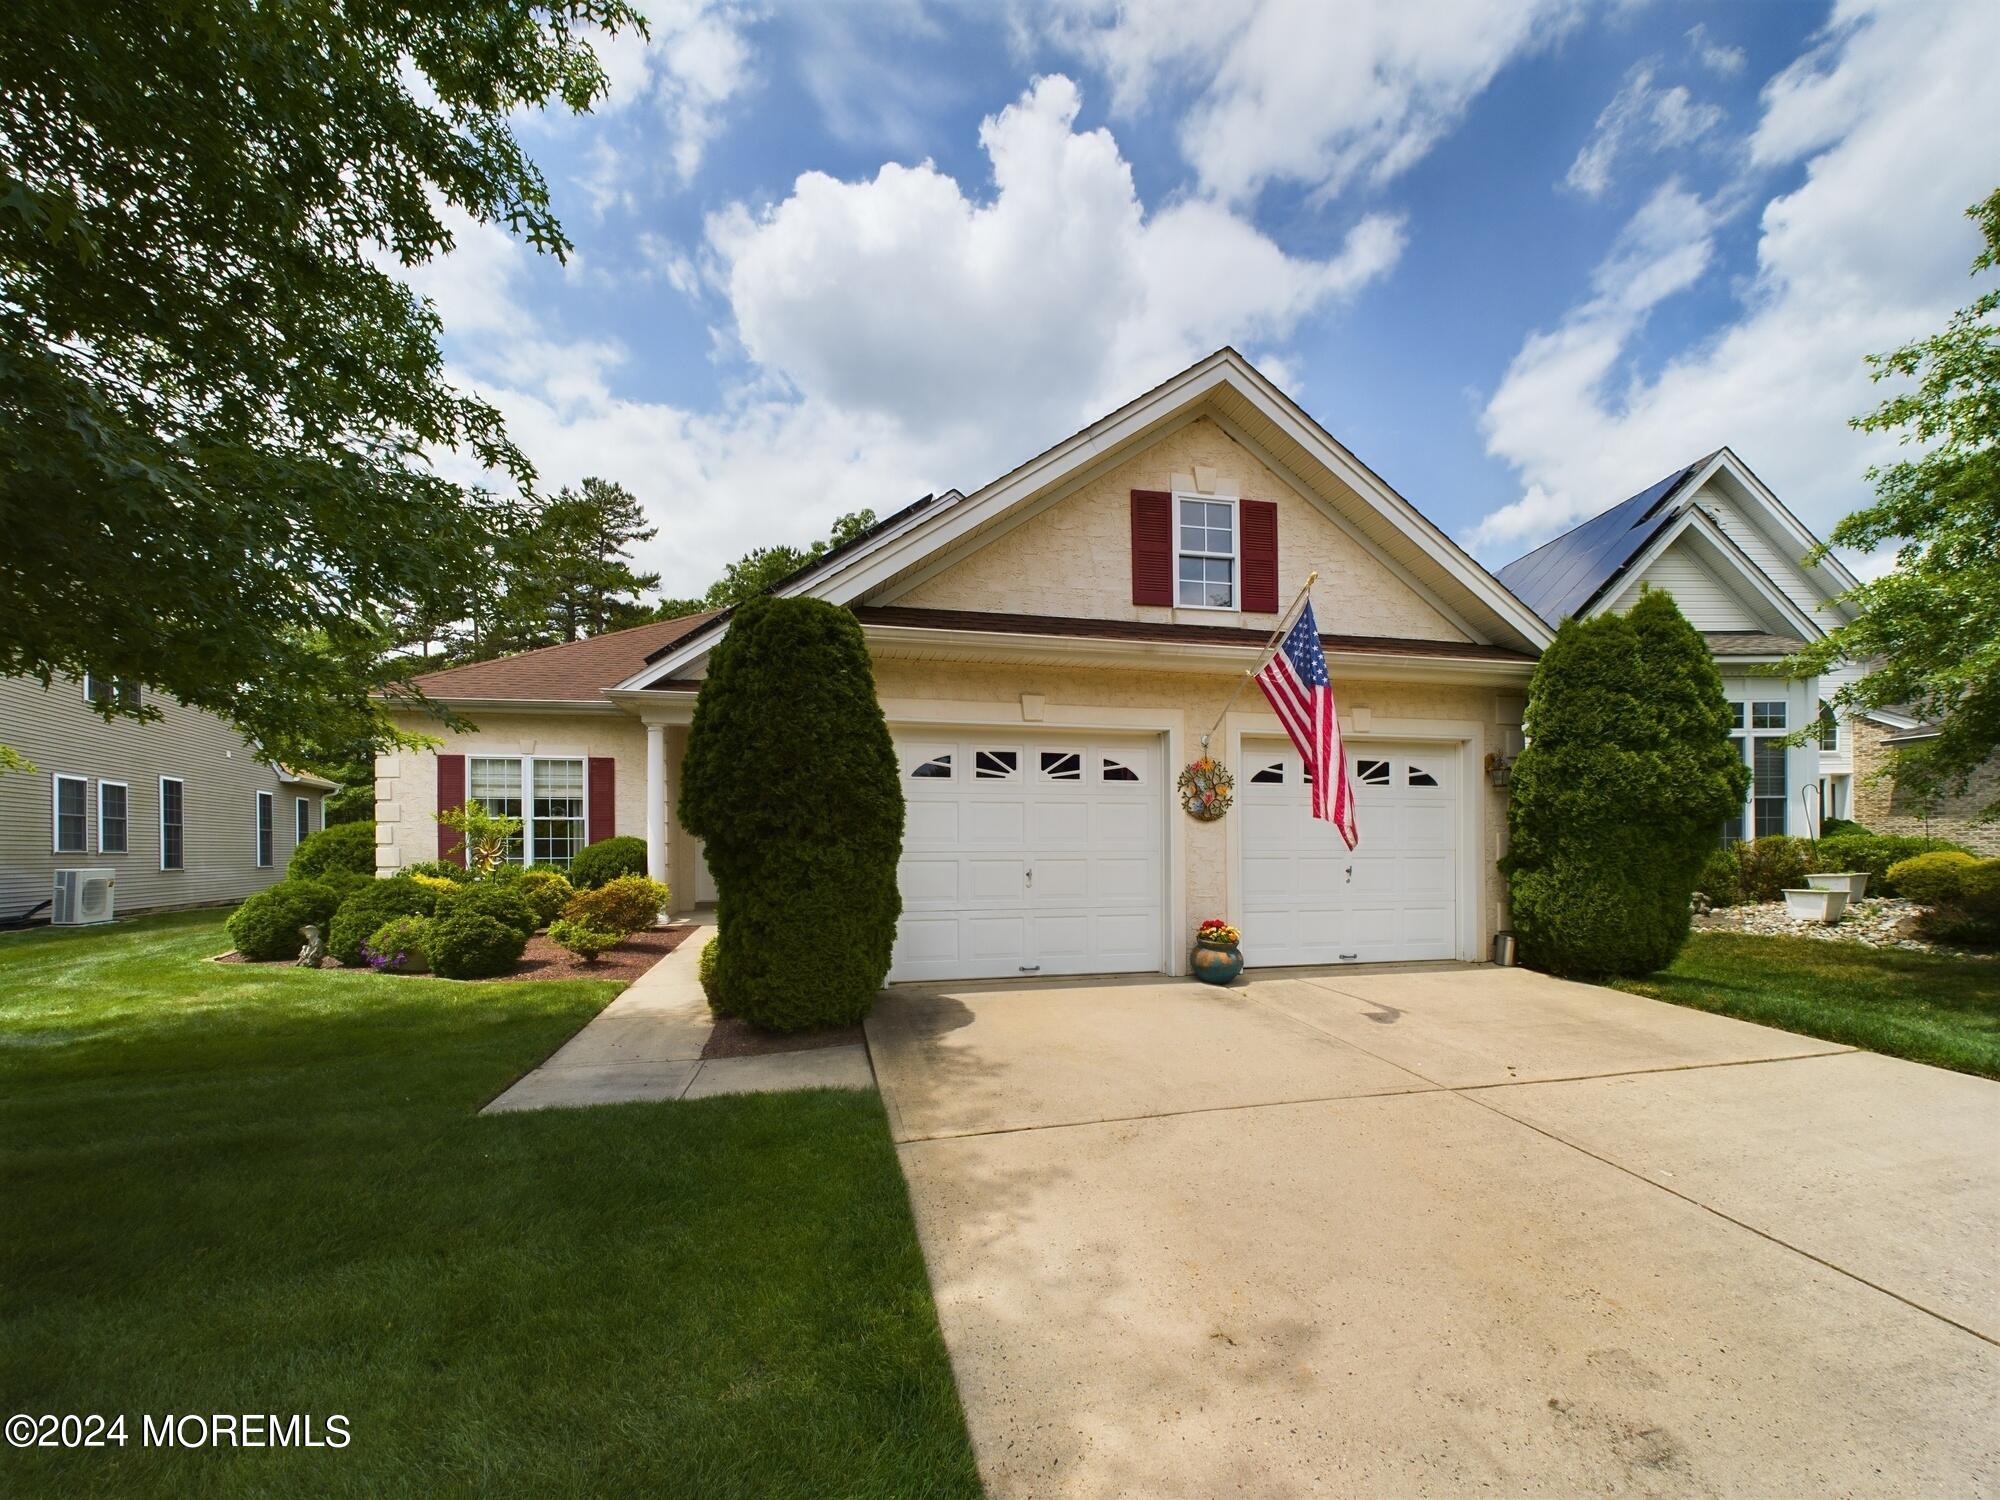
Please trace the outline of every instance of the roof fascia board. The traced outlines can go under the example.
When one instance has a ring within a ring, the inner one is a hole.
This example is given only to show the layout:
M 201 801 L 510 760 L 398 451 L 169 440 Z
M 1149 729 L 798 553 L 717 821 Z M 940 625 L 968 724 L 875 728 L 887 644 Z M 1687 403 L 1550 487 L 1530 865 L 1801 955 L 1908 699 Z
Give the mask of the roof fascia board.
M 1780 532 L 1800 549 L 1793 561 L 1809 576 L 1816 570 L 1828 573 L 1835 586 L 1827 595 L 1827 602 L 1832 602 L 1833 596 L 1860 587 L 1858 578 L 1831 552 L 1816 567 L 1808 567 L 1801 560 L 1807 552 L 1820 545 L 1820 541 L 1734 451 L 1725 445 L 1705 468 L 1699 482 L 1704 483 L 1716 473 L 1725 469 L 1733 480 L 1759 504 L 1769 520 L 1776 522 Z
M 1262 646 L 1218 643 L 1103 640 L 1064 635 L 961 631 L 938 628 L 865 624 L 864 635 L 884 658 L 981 660 L 1060 659 L 1068 663 L 1182 672 L 1241 673 L 1261 656 Z M 1419 656 L 1390 652 L 1335 651 L 1328 654 L 1329 668 L 1336 680 L 1413 680 L 1468 683 L 1525 682 L 1533 673 L 1535 662 Z

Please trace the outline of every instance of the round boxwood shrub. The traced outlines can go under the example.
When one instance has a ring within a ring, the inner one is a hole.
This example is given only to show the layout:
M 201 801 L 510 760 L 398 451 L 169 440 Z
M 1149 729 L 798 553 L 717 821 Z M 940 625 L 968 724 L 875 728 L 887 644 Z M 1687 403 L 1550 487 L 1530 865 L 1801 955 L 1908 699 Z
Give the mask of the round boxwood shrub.
M 526 937 L 518 929 L 466 903 L 454 903 L 433 921 L 430 937 L 430 961 L 434 972 L 444 977 L 461 979 L 484 978 L 508 973 L 517 964 L 525 947 Z
M 325 927 L 339 904 L 339 896 L 326 886 L 315 881 L 287 879 L 247 899 L 227 920 L 226 927 L 237 952 L 250 960 L 265 961 L 297 957 L 304 941 L 298 929 L 309 924 Z
M 2000 946 L 2000 858 L 1979 860 L 1959 872 L 1954 888 L 1938 905 L 1925 911 L 1921 922 L 1925 934 L 1945 941 L 1983 947 Z
M 335 893 L 342 900 L 372 884 L 375 878 L 373 874 L 364 874 L 344 869 L 333 869 L 312 878 Z
M 575 893 L 571 883 L 561 872 L 546 868 L 530 868 L 523 873 L 515 888 L 534 910 L 538 926 L 547 926 L 556 920 Z
M 1670 962 L 1687 938 L 1692 893 L 1723 821 L 1746 794 L 1749 771 L 1730 739 L 1727 701 L 1707 646 L 1664 592 L 1646 591 L 1628 615 L 1566 621 L 1536 667 L 1524 723 L 1527 746 L 1513 767 L 1509 852 L 1501 867 L 1509 877 L 1513 919 L 1524 962 L 1550 972 L 1588 978 L 1649 972 Z
M 1742 902 L 1739 863 L 1735 846 L 1713 849 L 1706 858 L 1696 881 L 1695 890 L 1707 897 L 1714 907 L 1732 906 Z
M 888 971 L 901 904 L 895 874 L 901 848 L 904 806 L 894 750 L 877 697 L 868 652 L 854 615 L 822 600 L 760 596 L 737 607 L 727 633 L 715 648 L 698 698 L 684 763 L 679 817 L 701 839 L 718 894 L 717 980 L 733 1012 L 756 1025 L 780 1031 L 856 1022 L 866 1015 Z M 771 733 L 770 705 L 787 706 L 787 732 Z
M 595 963 L 601 953 L 617 947 L 627 935 L 623 932 L 594 926 L 584 921 L 559 917 L 549 926 L 549 938 L 559 946 L 583 959 L 586 964 Z
M 593 842 L 575 854 L 566 876 L 578 890 L 597 887 L 622 876 L 647 874 L 647 853 L 645 840 L 632 836 L 620 836 Z
M 716 963 L 719 938 L 711 937 L 704 945 L 698 957 L 698 980 L 712 1010 L 718 1015 L 730 1014 L 721 1002 L 716 977 Z
M 565 918 L 602 929 L 630 933 L 654 926 L 669 897 L 668 887 L 643 876 L 621 876 L 598 888 L 577 892 L 564 907 L 562 914 Z
M 1839 836 L 1856 835 L 1870 836 L 1871 832 L 1864 826 L 1852 820 L 1834 817 L 1826 819 L 1819 831 L 1820 839 L 1827 839 Z
M 475 878 L 465 867 L 450 861 L 433 859 L 419 862 L 403 867 L 402 873 L 409 876 L 427 876 L 451 881 L 455 883 L 466 883 Z
M 1888 876 L 1900 895 L 1923 906 L 1934 907 L 1946 904 L 1958 896 L 1966 873 L 1978 864 L 1970 854 L 1956 851 L 1935 851 L 1900 861 L 1889 868 Z
M 376 874 L 376 826 L 370 821 L 338 824 L 310 834 L 296 846 L 288 867 L 288 876 L 295 879 L 314 878 L 336 868 L 371 877 Z
M 1921 854 L 1933 852 L 1970 852 L 1961 845 L 1945 840 L 1902 835 L 1859 834 L 1825 838 L 1818 842 L 1812 862 L 1814 871 L 1867 871 L 1871 877 L 1868 894 L 1894 896 L 1900 894 L 1890 873 L 1894 865 Z
M 419 916 L 405 916 L 391 919 L 376 930 L 365 942 L 363 958 L 369 967 L 392 973 L 420 973 L 428 970 L 433 919 Z
M 536 910 L 522 891 L 518 882 L 497 883 L 483 881 L 459 886 L 438 893 L 437 915 L 442 916 L 461 911 L 477 912 L 501 922 L 518 933 L 524 943 L 540 925 Z
M 414 880 L 401 877 L 376 881 L 342 901 L 332 920 L 328 943 L 329 954 L 346 967 L 361 965 L 361 946 L 378 928 L 394 917 L 413 915 L 431 916 L 438 905 L 439 892 Z

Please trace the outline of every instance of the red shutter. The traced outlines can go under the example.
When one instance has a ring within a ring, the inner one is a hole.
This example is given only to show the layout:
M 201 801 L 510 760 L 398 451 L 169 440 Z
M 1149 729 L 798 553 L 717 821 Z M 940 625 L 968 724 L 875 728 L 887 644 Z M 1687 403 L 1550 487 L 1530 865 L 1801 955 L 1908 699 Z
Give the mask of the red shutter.
M 586 840 L 593 843 L 615 836 L 616 760 L 608 757 L 591 757 L 587 763 L 587 811 Z
M 1131 491 L 1131 537 L 1132 603 L 1143 605 L 1169 605 L 1173 603 L 1174 565 L 1172 497 L 1169 492 Z
M 440 812 L 463 806 L 466 800 L 466 756 L 441 754 L 436 757 L 437 772 L 437 807 Z M 439 822 L 438 827 L 438 858 L 464 867 L 466 861 L 462 835 Z
M 1241 542 L 1243 610 L 1252 613 L 1278 613 L 1279 607 L 1277 505 L 1273 502 L 1244 499 L 1239 502 Z

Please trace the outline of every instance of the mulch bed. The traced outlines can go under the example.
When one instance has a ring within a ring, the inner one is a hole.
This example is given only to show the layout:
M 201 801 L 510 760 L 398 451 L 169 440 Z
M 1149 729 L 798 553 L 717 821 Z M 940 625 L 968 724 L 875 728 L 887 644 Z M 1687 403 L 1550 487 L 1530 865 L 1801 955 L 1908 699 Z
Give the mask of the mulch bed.
M 865 1039 L 862 1026 L 837 1027 L 789 1033 L 758 1031 L 739 1019 L 717 1017 L 713 1032 L 700 1053 L 703 1059 L 762 1055 L 807 1051 L 863 1043 Z
M 643 974 L 696 930 L 694 924 L 682 924 L 636 933 L 589 965 L 539 932 L 529 939 L 517 969 L 490 981 L 583 979 L 631 981 Z M 253 963 L 232 951 L 213 960 L 222 963 Z M 291 966 L 293 959 L 261 961 L 258 966 Z M 417 974 L 397 977 L 424 978 L 436 976 Z M 325 967 L 336 967 L 329 960 Z

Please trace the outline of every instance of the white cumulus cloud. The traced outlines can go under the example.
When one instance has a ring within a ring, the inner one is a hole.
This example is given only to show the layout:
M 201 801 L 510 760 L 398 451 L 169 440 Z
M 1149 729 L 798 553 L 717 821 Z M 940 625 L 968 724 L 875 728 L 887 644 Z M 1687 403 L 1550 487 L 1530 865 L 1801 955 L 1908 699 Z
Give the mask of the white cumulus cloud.
M 1992 87 L 1990 59 L 2000 55 L 2000 7 L 1984 0 L 1909 6 L 1890 0 L 1841 0 L 1826 31 L 1803 58 L 1767 84 L 1749 150 L 1754 169 L 1803 168 L 1803 183 L 1763 203 L 1754 276 L 1744 278 L 1734 318 L 1646 378 L 1630 372 L 1630 352 L 1651 308 L 1705 273 L 1714 252 L 1706 224 L 1690 216 L 1684 237 L 1653 235 L 1675 188 L 1656 195 L 1568 317 L 1526 339 L 1485 407 L 1486 447 L 1519 473 L 1521 496 L 1485 517 L 1470 538 L 1483 556 L 1501 561 L 1720 445 L 1731 445 L 1819 535 L 1866 497 L 1864 469 L 1894 456 L 1894 439 L 1850 431 L 1848 419 L 1872 408 L 1885 393 L 1870 382 L 1863 357 L 1933 331 L 1975 294 L 1967 269 L 1980 244 L 1963 211 L 1995 186 L 1994 158 L 1974 143 L 2000 139 L 2000 91 Z

